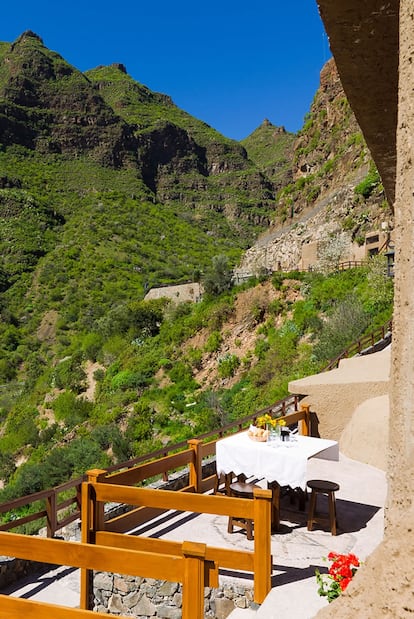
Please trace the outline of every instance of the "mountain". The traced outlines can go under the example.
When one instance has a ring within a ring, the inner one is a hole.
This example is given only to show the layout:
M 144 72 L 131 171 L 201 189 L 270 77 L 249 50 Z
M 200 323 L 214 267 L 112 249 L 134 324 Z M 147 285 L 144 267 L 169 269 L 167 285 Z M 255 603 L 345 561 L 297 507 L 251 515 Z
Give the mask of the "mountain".
M 303 250 L 309 244 L 344 235 L 349 245 L 362 246 L 365 241 L 365 234 L 372 230 L 379 230 L 385 220 L 392 229 L 393 215 L 387 202 L 381 181 L 355 117 L 345 96 L 335 64 L 331 58 L 321 70 L 320 84 L 302 128 L 290 146 L 291 154 L 289 165 L 285 167 L 285 178 L 290 179 L 277 191 L 274 217 L 270 226 L 244 255 L 240 268 L 241 273 L 254 272 L 261 267 L 271 268 L 294 269 L 300 263 Z M 260 131 L 270 131 L 265 122 Z
M 115 302 L 134 296 L 141 298 L 148 286 L 191 279 L 195 273 L 207 269 L 214 255 L 225 253 L 233 265 L 271 219 L 274 203 L 274 186 L 248 158 L 244 148 L 178 108 L 168 96 L 153 92 L 127 75 L 125 67 L 120 64 L 95 69 L 84 74 L 70 65 L 58 54 L 47 49 L 38 35 L 27 30 L 13 44 L 1 43 L 0 51 L 0 288 L 3 292 L 2 304 L 19 322 L 39 324 L 50 307 L 59 312 L 61 329 L 69 329 L 79 320 L 90 325 Z M 17 366 L 14 362 L 5 374 L 13 374 Z
M 280 189 L 291 182 L 293 177 L 292 164 L 294 152 L 294 143 L 296 138 L 295 134 L 287 132 L 284 127 L 276 127 L 266 118 L 261 125 L 251 134 L 241 142 L 247 152 L 249 157 L 275 185 L 276 189 Z
M 312 354 L 329 311 L 334 311 L 334 299 L 328 302 L 320 279 L 305 281 L 303 289 L 313 289 L 314 298 L 303 296 L 301 281 L 277 273 L 267 282 L 252 281 L 242 289 L 228 290 L 232 270 L 244 254 L 243 263 L 256 263 L 262 247 L 266 247 L 267 258 L 294 265 L 296 253 L 329 225 L 345 229 L 355 240 L 387 211 L 379 180 L 332 63 L 321 72 L 321 84 L 301 132 L 294 136 L 266 121 L 241 143 L 229 139 L 177 107 L 167 95 L 156 93 L 131 78 L 122 63 L 81 72 L 44 46 L 40 37 L 28 30 L 13 43 L 0 43 L 0 476 L 12 493 L 28 493 L 96 465 L 102 466 L 210 428 L 274 401 L 285 393 L 288 379 L 314 371 L 329 353 Z M 346 275 L 339 291 L 330 283 L 336 302 L 356 289 L 360 295 L 351 324 L 361 332 L 369 321 L 388 317 L 389 294 L 374 304 L 367 301 L 367 275 Z M 195 305 L 142 300 L 149 287 L 203 278 L 216 292 Z

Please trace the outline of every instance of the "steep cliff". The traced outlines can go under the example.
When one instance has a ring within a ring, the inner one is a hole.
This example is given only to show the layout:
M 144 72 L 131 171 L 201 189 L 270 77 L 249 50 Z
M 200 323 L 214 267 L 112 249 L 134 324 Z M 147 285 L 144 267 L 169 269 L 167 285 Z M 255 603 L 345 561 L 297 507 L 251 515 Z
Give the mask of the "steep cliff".
M 240 267 L 240 272 L 251 272 L 264 267 L 274 269 L 292 269 L 300 267 L 304 246 L 341 235 L 345 238 L 343 242 L 353 248 L 356 255 L 358 246 L 364 243 L 366 233 L 372 229 L 379 229 L 385 220 L 392 229 L 392 213 L 386 201 L 382 184 L 354 115 L 345 96 L 335 64 L 332 58 L 323 68 L 320 75 L 320 85 L 304 124 L 294 144 L 290 172 L 293 179 L 278 192 L 273 222 L 269 228 L 247 252 Z

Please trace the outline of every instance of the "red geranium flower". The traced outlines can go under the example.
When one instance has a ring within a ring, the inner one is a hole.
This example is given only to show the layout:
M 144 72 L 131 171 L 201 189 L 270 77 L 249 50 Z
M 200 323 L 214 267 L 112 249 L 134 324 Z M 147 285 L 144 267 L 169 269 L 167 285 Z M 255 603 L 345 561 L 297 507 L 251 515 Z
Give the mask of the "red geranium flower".
M 321 575 L 318 569 L 316 572 L 316 576 L 319 587 L 318 591 L 319 595 L 327 597 L 329 602 L 339 596 L 341 592 L 345 590 L 351 581 L 360 564 L 358 557 L 352 553 L 346 555 L 334 552 L 330 552 L 327 557 L 329 561 L 332 561 L 332 565 L 330 566 L 328 575 Z

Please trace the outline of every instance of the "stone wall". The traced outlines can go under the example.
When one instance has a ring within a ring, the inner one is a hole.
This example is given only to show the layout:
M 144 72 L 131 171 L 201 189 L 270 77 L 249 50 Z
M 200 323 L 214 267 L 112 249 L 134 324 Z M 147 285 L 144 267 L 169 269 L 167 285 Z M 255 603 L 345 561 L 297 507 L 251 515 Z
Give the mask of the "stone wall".
M 203 293 L 201 284 L 197 282 L 193 282 L 189 283 L 170 286 L 164 286 L 150 289 L 143 300 L 149 300 L 165 298 L 170 299 L 173 303 L 194 302 L 200 301 Z
M 140 619 L 147 619 L 153 617 L 168 619 L 181 619 L 182 613 L 182 584 L 159 580 L 105 573 L 96 573 L 94 577 L 94 611 L 103 613 L 122 614 Z M 219 619 L 225 619 L 235 607 L 242 608 L 248 608 L 253 602 L 253 587 L 244 583 L 240 584 L 227 580 L 217 589 L 205 587 L 204 600 L 204 618 Z

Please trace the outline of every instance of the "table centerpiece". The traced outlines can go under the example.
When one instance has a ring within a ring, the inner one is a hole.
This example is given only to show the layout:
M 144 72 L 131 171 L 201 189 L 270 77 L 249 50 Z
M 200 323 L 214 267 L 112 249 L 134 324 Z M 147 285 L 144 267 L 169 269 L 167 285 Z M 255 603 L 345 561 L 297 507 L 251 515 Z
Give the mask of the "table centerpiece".
M 253 440 L 264 442 L 264 441 L 273 440 L 280 438 L 281 428 L 286 425 L 286 421 L 282 418 L 272 417 L 270 414 L 266 413 L 258 417 L 255 425 L 251 425 L 248 432 L 248 436 Z

